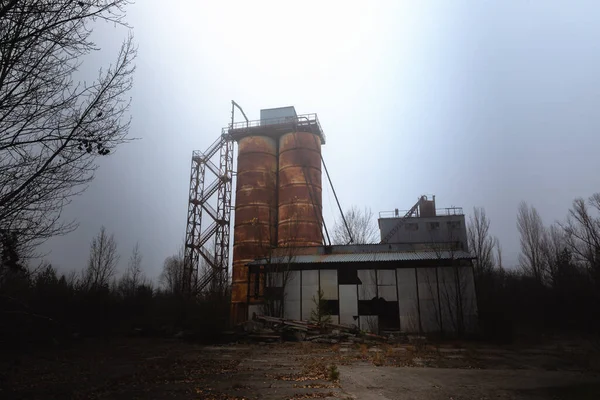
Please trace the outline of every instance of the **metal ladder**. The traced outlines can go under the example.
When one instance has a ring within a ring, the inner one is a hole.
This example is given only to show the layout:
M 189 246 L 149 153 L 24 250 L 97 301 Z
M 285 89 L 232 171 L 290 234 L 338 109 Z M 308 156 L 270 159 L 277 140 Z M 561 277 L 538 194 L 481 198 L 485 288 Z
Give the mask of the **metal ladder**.
M 415 205 L 399 220 L 396 224 L 386 235 L 381 241 L 380 244 L 386 244 L 398 231 L 404 224 L 408 218 L 410 218 L 417 210 L 422 200 L 426 200 L 428 198 L 423 195 L 419 199 Z

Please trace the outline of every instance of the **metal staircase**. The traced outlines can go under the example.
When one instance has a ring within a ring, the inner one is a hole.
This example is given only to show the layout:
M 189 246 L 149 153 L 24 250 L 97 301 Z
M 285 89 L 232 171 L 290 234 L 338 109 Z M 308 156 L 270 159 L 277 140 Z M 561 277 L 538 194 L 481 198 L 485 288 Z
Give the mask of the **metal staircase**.
M 225 128 L 220 137 L 204 152 L 194 151 L 192 157 L 184 259 L 184 269 L 183 290 L 185 294 L 196 295 L 203 291 L 209 284 L 215 283 L 214 289 L 223 289 L 226 285 L 229 257 L 229 247 L 232 181 L 233 169 L 233 142 Z M 208 271 L 204 276 L 199 277 L 201 258 L 209 266 Z M 219 167 L 211 160 L 219 153 Z M 210 179 L 207 185 L 207 171 Z M 206 219 L 203 226 L 203 217 Z M 216 201 L 213 200 L 216 193 Z
M 391 229 L 381 241 L 380 244 L 387 244 L 389 240 L 393 237 L 404 224 L 408 218 L 412 217 L 414 213 L 418 210 L 418 208 L 422 201 L 428 198 L 425 196 L 421 196 L 417 202 L 403 217 L 399 219 L 395 226 Z

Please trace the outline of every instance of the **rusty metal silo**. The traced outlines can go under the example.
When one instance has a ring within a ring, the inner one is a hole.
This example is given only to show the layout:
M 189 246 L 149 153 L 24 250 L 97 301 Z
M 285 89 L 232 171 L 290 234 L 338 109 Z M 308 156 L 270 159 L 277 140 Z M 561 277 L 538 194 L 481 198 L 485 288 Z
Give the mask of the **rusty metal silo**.
M 257 258 L 265 257 L 271 247 L 276 244 L 277 187 L 276 183 L 277 169 L 277 140 L 266 136 L 248 136 L 238 139 L 237 177 L 232 275 L 232 321 L 237 322 L 245 321 L 248 302 L 248 272 L 247 263 Z
M 254 260 L 267 258 L 275 246 L 313 246 L 322 244 L 321 221 L 321 166 L 320 147 L 325 138 L 316 114 L 297 115 L 293 106 L 261 110 L 261 121 L 247 121 L 240 123 L 232 123 L 228 129 L 229 137 L 238 142 L 238 152 L 232 275 L 232 312 L 231 319 L 234 324 L 242 322 L 248 318 L 253 307 L 261 304 L 264 291 L 264 282 L 260 272 L 249 273 L 248 263 Z
M 286 132 L 279 137 L 278 186 L 278 246 L 316 246 L 322 244 L 322 197 L 321 174 L 321 137 L 311 132 Z

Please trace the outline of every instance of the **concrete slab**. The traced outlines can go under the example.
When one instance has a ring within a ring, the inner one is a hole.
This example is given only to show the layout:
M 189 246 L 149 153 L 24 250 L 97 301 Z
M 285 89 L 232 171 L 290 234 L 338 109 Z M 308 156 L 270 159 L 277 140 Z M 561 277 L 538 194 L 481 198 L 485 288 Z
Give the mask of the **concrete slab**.
M 340 367 L 341 384 L 344 392 L 352 398 L 370 400 L 418 400 L 479 399 L 509 399 L 513 400 L 528 399 L 571 399 L 569 390 L 577 391 L 579 387 L 600 395 L 600 384 L 597 376 L 551 371 L 482 370 L 430 368 L 380 367 L 361 367 L 354 365 Z M 565 393 L 564 397 L 554 397 L 554 387 L 558 393 Z

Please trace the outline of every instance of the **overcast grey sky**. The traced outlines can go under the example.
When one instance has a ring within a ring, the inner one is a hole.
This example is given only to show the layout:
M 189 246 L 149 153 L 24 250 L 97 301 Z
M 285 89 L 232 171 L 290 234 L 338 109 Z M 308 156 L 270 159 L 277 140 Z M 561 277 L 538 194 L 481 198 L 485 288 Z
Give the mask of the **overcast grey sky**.
M 537 207 L 546 224 L 564 217 L 574 197 L 586 197 L 600 190 L 597 128 L 600 124 L 600 3 L 595 1 L 494 1 L 286 2 L 178 1 L 167 7 L 164 1 L 140 0 L 127 13 L 139 48 L 131 112 L 131 136 L 142 139 L 121 147 L 113 156 L 101 159 L 101 167 L 87 192 L 65 209 L 65 217 L 80 220 L 77 232 L 47 242 L 48 259 L 63 271 L 85 267 L 91 239 L 103 225 L 117 237 L 123 269 L 135 242 L 139 242 L 148 276 L 158 276 L 164 259 L 177 251 L 184 240 L 191 151 L 210 146 L 230 120 L 230 99 L 238 101 L 250 119 L 258 119 L 260 108 L 294 105 L 299 113 L 317 113 L 328 140 L 322 150 L 343 207 L 368 206 L 374 211 L 410 208 L 421 193 L 435 194 L 438 207 L 461 206 L 468 212 L 474 206 L 484 206 L 492 222 L 491 230 L 503 244 L 505 264 L 516 264 L 519 247 L 516 219 L 517 204 L 523 199 Z M 81 73 L 95 75 L 97 68 L 113 60 L 125 31 L 103 24 L 94 34 L 103 51 L 87 59 Z M 337 214 L 331 190 L 324 189 L 324 210 L 329 226 Z

